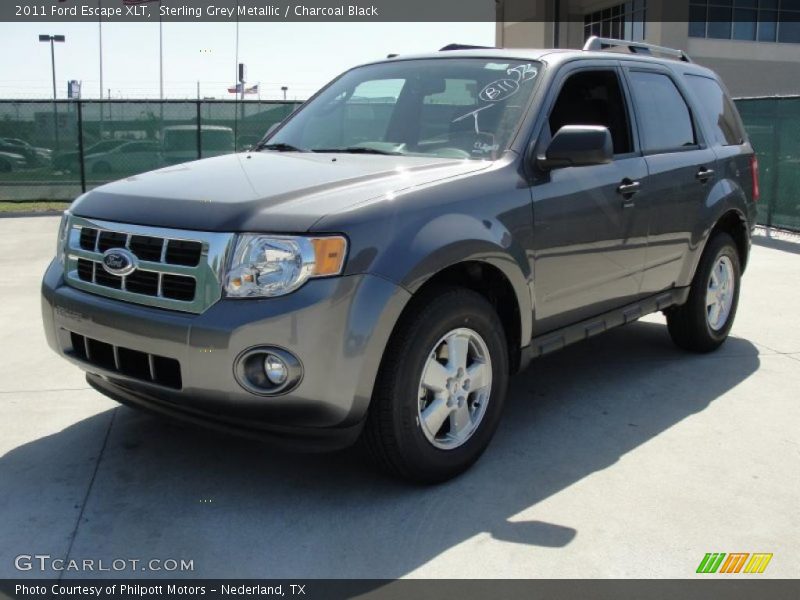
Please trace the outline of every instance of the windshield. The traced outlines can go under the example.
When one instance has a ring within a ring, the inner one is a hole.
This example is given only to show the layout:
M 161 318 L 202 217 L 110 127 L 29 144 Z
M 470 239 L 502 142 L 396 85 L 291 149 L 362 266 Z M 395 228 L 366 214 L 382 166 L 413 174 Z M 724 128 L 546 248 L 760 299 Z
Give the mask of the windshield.
M 280 151 L 347 152 L 435 156 L 467 159 L 494 160 L 505 151 L 520 121 L 539 71 L 539 62 L 514 60 L 463 59 L 459 58 L 398 61 L 364 66 L 347 72 L 308 103 L 260 147 Z

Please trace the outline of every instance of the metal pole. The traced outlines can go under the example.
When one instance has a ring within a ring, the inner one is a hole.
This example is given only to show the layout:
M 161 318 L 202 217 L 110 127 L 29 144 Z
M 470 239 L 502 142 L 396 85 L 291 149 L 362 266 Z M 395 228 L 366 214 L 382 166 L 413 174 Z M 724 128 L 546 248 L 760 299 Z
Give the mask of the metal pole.
M 163 61 L 163 22 L 160 9 L 161 9 L 161 0 L 159 0 L 159 53 L 160 65 L 159 69 L 160 75 L 160 99 L 163 100 L 164 96 L 164 84 Z
M 81 189 L 84 194 L 86 191 L 86 175 L 85 171 L 84 148 L 83 123 L 83 115 L 82 106 L 83 102 L 79 99 L 77 102 L 77 115 L 78 137 L 79 164 L 80 172 Z
M 197 156 L 198 160 L 202 158 L 202 138 L 201 115 L 201 102 L 198 97 L 196 105 L 197 132 Z
M 237 10 L 236 29 L 235 44 L 235 69 L 236 75 L 234 80 L 238 82 L 239 78 L 238 74 L 239 56 L 239 30 L 238 7 L 238 0 L 237 0 L 236 4 Z
M 245 109 L 244 101 L 245 87 L 245 81 L 242 81 L 241 84 L 240 107 L 240 121 L 243 122 L 245 114 L 244 115 Z M 235 149 L 238 151 L 239 147 L 239 141 L 237 137 Z
M 99 96 L 102 101 L 103 95 L 103 52 L 102 29 L 102 16 L 99 16 L 98 21 L 99 50 Z M 101 0 L 98 0 L 98 9 L 102 8 L 101 7 Z
M 57 96 L 56 87 L 56 74 L 55 65 L 54 44 L 54 40 L 52 35 L 50 39 L 51 51 L 52 78 L 53 92 L 53 98 L 55 101 Z
M 52 78 L 53 86 L 53 92 L 54 132 L 54 142 L 56 151 L 60 149 L 58 118 L 58 109 L 56 101 L 57 100 L 56 79 L 55 59 L 54 50 L 54 37 L 51 35 L 50 39 L 51 51 Z
M 237 11 L 235 45 L 235 69 L 236 75 L 234 80 L 240 85 L 239 78 L 239 35 L 238 0 L 237 0 L 236 5 Z M 238 110 L 235 110 L 234 117 L 234 131 L 235 149 L 238 149 Z M 237 98 L 238 100 L 238 93 Z
M 99 60 L 99 125 L 99 139 L 103 139 L 104 131 L 104 114 L 103 91 L 104 87 L 103 74 L 103 49 L 102 26 L 102 16 L 98 16 L 98 38 Z M 101 9 L 101 0 L 98 0 L 98 9 Z

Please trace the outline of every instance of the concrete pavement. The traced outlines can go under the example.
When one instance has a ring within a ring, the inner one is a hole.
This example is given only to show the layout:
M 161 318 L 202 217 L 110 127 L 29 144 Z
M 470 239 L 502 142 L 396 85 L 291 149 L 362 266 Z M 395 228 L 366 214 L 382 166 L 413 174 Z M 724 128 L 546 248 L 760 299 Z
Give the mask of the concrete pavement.
M 513 380 L 503 422 L 489 450 L 470 473 L 444 485 L 424 489 L 386 479 L 364 463 L 357 452 L 303 456 L 281 453 L 255 443 L 170 423 L 119 406 L 88 388 L 80 372 L 47 349 L 40 324 L 38 288 L 41 274 L 54 251 L 56 217 L 0 220 L 0 337 L 0 577 L 45 577 L 53 572 L 16 571 L 13 560 L 20 554 L 44 554 L 73 560 L 192 559 L 194 572 L 63 573 L 64 578 L 99 576 L 300 578 L 349 577 L 567 577 L 692 577 L 705 552 L 770 552 L 775 555 L 762 577 L 800 577 L 800 440 L 800 245 L 762 240 L 754 248 L 732 337 L 718 353 L 697 357 L 673 348 L 660 314 L 545 358 Z

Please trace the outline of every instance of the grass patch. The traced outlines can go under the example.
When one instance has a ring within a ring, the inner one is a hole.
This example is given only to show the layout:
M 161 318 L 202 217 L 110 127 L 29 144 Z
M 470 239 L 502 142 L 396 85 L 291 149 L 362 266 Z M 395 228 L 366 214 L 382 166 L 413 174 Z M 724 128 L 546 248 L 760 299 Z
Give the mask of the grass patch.
M 41 212 L 64 211 L 70 206 L 71 202 L 44 201 L 16 202 L 0 201 L 0 214 L 22 213 Z

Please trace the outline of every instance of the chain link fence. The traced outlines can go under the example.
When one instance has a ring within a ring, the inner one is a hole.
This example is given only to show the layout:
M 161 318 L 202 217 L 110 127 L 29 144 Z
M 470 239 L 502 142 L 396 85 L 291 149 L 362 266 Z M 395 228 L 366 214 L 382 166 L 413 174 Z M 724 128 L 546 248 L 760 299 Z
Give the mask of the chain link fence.
M 299 102 L 265 101 L 55 101 L 0 101 L 0 201 L 71 200 L 84 191 L 110 181 L 169 165 L 243 150 L 259 141 L 270 126 L 283 120 L 299 106 Z
M 274 101 L 56 101 L 0 101 L 0 201 L 71 200 L 84 191 L 110 181 L 168 165 L 243 150 L 257 142 L 272 125 L 286 119 L 301 103 Z M 767 226 L 800 231 L 800 97 L 740 99 L 736 102 L 759 158 L 761 179 L 761 201 L 759 205 L 759 223 Z

